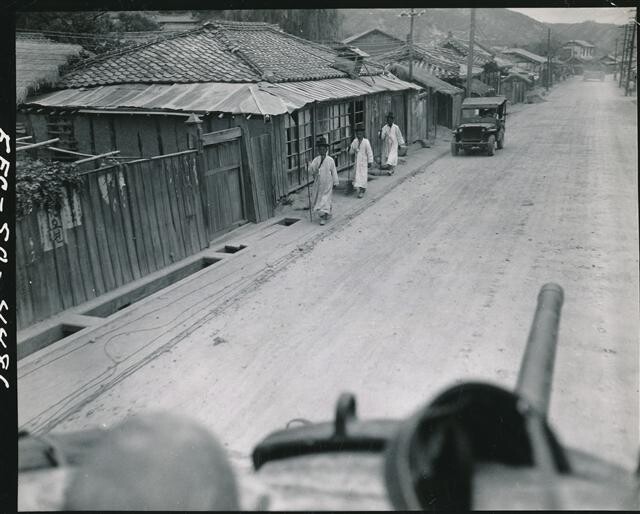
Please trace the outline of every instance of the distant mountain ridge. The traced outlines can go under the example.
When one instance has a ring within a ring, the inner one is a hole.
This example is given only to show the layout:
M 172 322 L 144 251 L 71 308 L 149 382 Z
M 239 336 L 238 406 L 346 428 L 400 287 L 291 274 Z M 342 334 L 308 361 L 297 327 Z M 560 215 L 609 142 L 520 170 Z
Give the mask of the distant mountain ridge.
M 476 13 L 476 37 L 479 42 L 494 46 L 517 46 L 540 52 L 546 49 L 547 33 L 549 27 L 552 32 L 552 48 L 570 40 L 576 39 L 589 41 L 597 47 L 597 54 L 614 53 L 615 37 L 621 37 L 621 30 L 614 24 L 602 24 L 590 21 L 572 24 L 545 24 L 523 14 L 503 8 L 477 8 Z M 378 28 L 396 37 L 405 40 L 409 31 L 409 17 L 400 17 L 399 13 L 408 9 L 339 9 L 342 16 L 342 39 L 363 32 L 372 28 Z M 415 17 L 414 30 L 414 41 L 427 43 L 443 38 L 450 31 L 457 37 L 468 38 L 470 19 L 470 9 L 424 9 L 425 14 Z

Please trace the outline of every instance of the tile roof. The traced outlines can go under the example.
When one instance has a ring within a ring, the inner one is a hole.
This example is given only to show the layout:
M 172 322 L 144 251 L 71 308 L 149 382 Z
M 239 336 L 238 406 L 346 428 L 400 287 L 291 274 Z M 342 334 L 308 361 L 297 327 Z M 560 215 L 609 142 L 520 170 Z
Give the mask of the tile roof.
M 414 60 L 425 64 L 430 70 L 430 72 L 440 77 L 449 77 L 458 76 L 460 68 L 459 63 L 459 58 L 455 53 L 448 49 L 436 47 L 430 47 L 420 44 L 414 44 Z M 375 56 L 375 61 L 382 63 L 396 63 L 408 61 L 409 55 L 408 46 Z
M 433 88 L 436 91 L 452 96 L 464 93 L 463 89 L 454 86 L 438 78 L 434 75 L 430 73 L 422 66 L 416 66 L 413 70 L 413 76 L 412 81 L 425 87 Z M 402 80 L 409 80 L 409 68 L 401 64 L 395 64 L 391 66 L 391 72 Z
M 503 54 L 510 55 L 515 55 L 523 57 L 528 60 L 539 63 L 544 63 L 548 60 L 546 58 L 529 51 L 519 48 L 509 48 L 502 51 Z
M 60 84 L 63 87 L 80 87 L 124 83 L 256 82 L 266 79 L 273 82 L 294 81 L 347 77 L 347 73 L 332 67 L 336 54 L 334 50 L 283 32 L 275 24 L 259 23 L 216 21 L 191 30 L 167 36 L 121 51 L 102 56 L 64 76 Z
M 493 89 L 492 87 L 488 85 L 476 78 L 472 78 L 471 87 L 471 91 L 481 96 L 485 96 L 489 91 Z
M 452 36 L 450 36 L 441 42 L 439 46 L 452 49 L 459 55 L 466 59 L 469 51 L 469 42 Z M 493 59 L 493 54 L 489 52 L 482 46 L 474 44 L 473 60 L 475 65 L 483 65 Z

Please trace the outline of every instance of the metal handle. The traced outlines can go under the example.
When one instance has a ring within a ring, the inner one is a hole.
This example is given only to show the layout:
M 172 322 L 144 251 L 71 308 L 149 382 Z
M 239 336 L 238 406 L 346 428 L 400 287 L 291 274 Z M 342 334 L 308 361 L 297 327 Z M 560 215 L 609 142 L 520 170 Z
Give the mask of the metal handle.
M 564 298 L 563 288 L 554 282 L 543 285 L 539 293 L 537 306 L 520 369 L 516 388 L 516 392 L 525 399 L 542 415 L 546 417 L 548 410 L 552 384 L 553 372 L 560 317 L 560 313 Z

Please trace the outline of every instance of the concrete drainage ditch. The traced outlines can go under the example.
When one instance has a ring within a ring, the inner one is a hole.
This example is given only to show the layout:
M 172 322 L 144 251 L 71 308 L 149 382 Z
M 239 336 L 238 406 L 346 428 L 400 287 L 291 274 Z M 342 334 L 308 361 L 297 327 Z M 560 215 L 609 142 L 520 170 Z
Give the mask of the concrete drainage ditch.
M 202 257 L 154 277 L 148 277 L 123 287 L 118 290 L 105 293 L 102 300 L 96 299 L 91 302 L 91 308 L 83 311 L 80 305 L 67 315 L 63 315 L 49 323 L 45 322 L 28 329 L 19 334 L 17 349 L 17 358 L 21 359 L 37 351 L 57 342 L 75 335 L 86 329 L 93 328 L 104 321 L 110 316 L 126 309 L 157 292 L 221 261 L 225 257 Z M 246 245 L 226 245 L 219 253 L 233 254 L 247 247 Z

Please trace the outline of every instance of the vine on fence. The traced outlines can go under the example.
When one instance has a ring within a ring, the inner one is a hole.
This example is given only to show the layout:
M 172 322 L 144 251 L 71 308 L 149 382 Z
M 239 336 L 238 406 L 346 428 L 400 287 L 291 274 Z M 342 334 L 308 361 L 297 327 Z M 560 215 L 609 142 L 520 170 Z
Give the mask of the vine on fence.
M 54 161 L 45 161 L 29 159 L 21 159 L 16 162 L 16 214 L 18 218 L 24 217 L 36 209 L 41 208 L 56 211 L 62 207 L 66 187 L 78 190 L 83 180 L 74 164 Z

